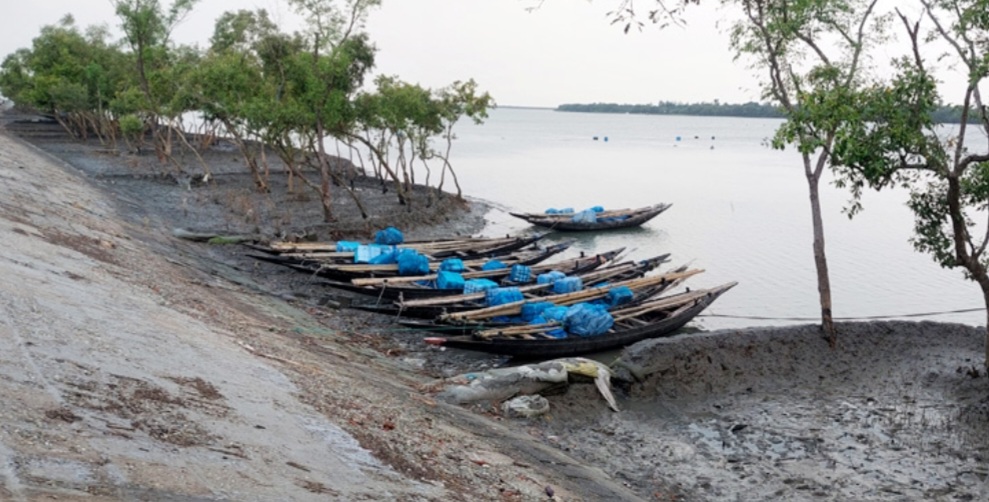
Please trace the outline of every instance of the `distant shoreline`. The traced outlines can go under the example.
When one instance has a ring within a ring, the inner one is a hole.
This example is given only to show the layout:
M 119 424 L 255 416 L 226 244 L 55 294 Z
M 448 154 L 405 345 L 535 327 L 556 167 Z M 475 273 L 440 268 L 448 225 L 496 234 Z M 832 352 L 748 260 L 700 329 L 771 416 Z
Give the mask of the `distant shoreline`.
M 732 104 L 715 102 L 688 103 L 660 102 L 653 104 L 592 103 L 588 104 L 571 103 L 558 105 L 554 110 L 562 112 L 654 115 L 674 115 L 720 117 L 762 118 L 785 119 L 784 113 L 776 106 L 765 103 L 750 102 L 739 104 Z M 931 114 L 934 123 L 957 124 L 962 120 L 962 106 L 941 106 Z M 977 123 L 973 115 L 970 115 L 970 123 Z

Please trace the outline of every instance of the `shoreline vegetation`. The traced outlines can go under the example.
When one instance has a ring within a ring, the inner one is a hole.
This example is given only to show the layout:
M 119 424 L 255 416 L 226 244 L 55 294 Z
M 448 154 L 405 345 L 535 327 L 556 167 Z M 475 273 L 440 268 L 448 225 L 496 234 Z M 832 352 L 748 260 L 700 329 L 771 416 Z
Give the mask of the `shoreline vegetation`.
M 686 103 L 667 101 L 661 101 L 655 104 L 590 103 L 586 104 L 571 103 L 558 105 L 554 111 L 564 112 L 659 115 L 713 116 L 722 117 L 769 118 L 783 119 L 784 115 L 776 106 L 765 103 L 749 102 L 737 104 L 723 103 L 718 100 L 711 102 Z M 955 124 L 961 121 L 963 106 L 944 105 L 935 109 L 931 116 L 935 123 Z M 969 123 L 978 123 L 977 115 L 970 114 Z
M 268 193 L 281 182 L 273 177 L 279 165 L 287 196 L 314 197 L 320 202 L 325 224 L 338 220 L 332 187 L 342 187 L 342 196 L 353 200 L 363 220 L 369 220 L 373 209 L 355 187 L 357 170 L 365 172 L 410 212 L 430 207 L 443 198 L 465 201 L 451 158 L 455 136 L 452 129 L 459 120 L 483 121 L 494 100 L 471 79 L 459 80 L 441 88 L 425 88 L 388 75 L 371 76 L 377 50 L 363 26 L 368 12 L 375 2 L 360 3 L 346 13 L 330 2 L 291 1 L 294 10 L 310 20 L 309 32 L 287 32 L 279 28 L 265 9 L 229 11 L 218 18 L 208 48 L 172 44 L 170 30 L 192 11 L 195 1 L 180 1 L 167 11 L 160 3 L 130 0 L 117 3 L 116 13 L 125 37 L 115 41 L 106 29 L 79 27 L 70 14 L 42 29 L 29 46 L 6 56 L 0 64 L 0 93 L 23 111 L 35 111 L 56 122 L 77 140 L 97 139 L 105 149 L 138 154 L 153 152 L 158 162 L 151 171 L 166 171 L 178 180 L 199 179 L 206 182 L 218 173 L 203 157 L 217 141 L 228 141 L 240 157 L 257 193 Z M 431 187 L 418 197 L 415 186 Z M 188 153 L 196 162 L 183 162 Z

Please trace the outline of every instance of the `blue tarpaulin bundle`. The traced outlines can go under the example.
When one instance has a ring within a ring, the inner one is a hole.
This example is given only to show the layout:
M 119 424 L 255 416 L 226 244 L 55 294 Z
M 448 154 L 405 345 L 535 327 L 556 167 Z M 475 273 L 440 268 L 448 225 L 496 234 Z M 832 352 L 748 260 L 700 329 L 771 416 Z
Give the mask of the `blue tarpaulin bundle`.
M 604 207 L 600 206 L 594 206 L 589 209 L 590 210 L 596 213 L 600 213 L 605 211 Z
M 562 272 L 554 270 L 541 274 L 537 275 L 537 284 L 542 284 L 553 283 L 560 279 L 566 278 L 566 274 Z
M 604 306 L 585 303 L 578 303 L 569 308 L 563 320 L 564 327 L 569 334 L 586 337 L 589 336 L 597 336 L 605 333 L 614 325 L 614 319 Z
M 464 289 L 465 281 L 461 274 L 453 271 L 446 271 L 440 270 L 437 275 L 436 284 L 437 289 L 443 289 L 462 290 Z
M 460 272 L 464 272 L 464 264 L 461 258 L 447 258 L 441 262 L 440 269 L 441 271 Z
M 400 231 L 394 227 L 388 227 L 375 233 L 375 243 L 377 244 L 396 245 L 404 242 L 404 237 L 401 231 Z
M 628 286 L 621 286 L 610 289 L 608 295 L 607 300 L 607 304 L 611 307 L 622 305 L 630 301 L 635 297 L 633 292 Z
M 591 209 L 587 209 L 577 213 L 571 218 L 573 222 L 578 223 L 595 223 L 597 220 L 597 213 Z
M 520 264 L 516 264 L 512 266 L 509 278 L 510 281 L 518 283 L 525 283 L 530 281 L 532 277 L 532 271 L 530 267 Z
M 371 260 L 379 255 L 393 253 L 395 250 L 394 246 L 373 244 L 368 245 L 360 244 L 354 252 L 354 263 L 371 263 Z
M 555 321 L 562 322 L 569 308 L 565 306 L 555 306 L 546 309 L 541 312 L 541 316 L 545 318 L 548 321 Z
M 336 245 L 336 252 L 355 252 L 361 244 L 359 242 L 349 241 L 338 241 Z
M 398 275 L 405 276 L 424 275 L 429 273 L 430 271 L 428 258 L 414 250 L 408 249 L 399 250 L 396 260 L 398 264 Z
M 496 306 L 521 301 L 525 299 L 518 287 L 502 287 L 500 288 L 494 288 L 486 291 L 486 301 L 488 306 Z
M 530 322 L 534 320 L 538 317 L 542 317 L 541 314 L 546 310 L 555 306 L 552 302 L 533 302 L 524 304 L 521 308 L 520 316 L 524 322 Z
M 554 338 L 560 339 L 567 338 L 568 334 L 567 331 L 562 328 L 557 328 L 552 330 L 545 333 L 545 334 Z
M 467 294 L 476 293 L 499 287 L 497 283 L 488 279 L 478 278 L 480 279 L 470 279 L 465 281 L 464 288 L 464 293 Z
M 550 208 L 545 211 L 545 214 L 569 214 L 574 212 L 574 208 L 566 208 L 560 209 Z
M 499 260 L 491 260 L 486 263 L 482 266 L 482 270 L 488 271 L 489 270 L 495 270 L 507 268 L 505 264 Z
M 562 294 L 575 292 L 581 290 L 583 287 L 582 281 L 580 277 L 566 277 L 553 282 L 553 292 L 556 294 Z
M 370 259 L 368 263 L 376 265 L 387 264 L 393 264 L 397 263 L 397 259 L 398 253 L 395 251 L 385 251 Z

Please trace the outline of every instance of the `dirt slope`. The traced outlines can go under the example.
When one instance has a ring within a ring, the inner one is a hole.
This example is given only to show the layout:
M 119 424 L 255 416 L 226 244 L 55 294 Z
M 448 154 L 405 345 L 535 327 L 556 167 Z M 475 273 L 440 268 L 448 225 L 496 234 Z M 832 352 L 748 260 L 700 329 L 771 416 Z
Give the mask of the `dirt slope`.
M 200 267 L 203 250 L 168 236 L 168 229 L 149 217 L 137 221 L 119 215 L 120 202 L 141 205 L 141 201 L 112 201 L 99 184 L 26 144 L 0 133 L 0 282 L 0 500 L 26 501 L 49 497 L 68 500 L 545 500 L 547 485 L 563 500 L 636 497 L 600 474 L 497 423 L 424 398 L 415 388 L 426 379 L 321 324 L 308 312 L 265 293 L 246 276 L 238 284 Z

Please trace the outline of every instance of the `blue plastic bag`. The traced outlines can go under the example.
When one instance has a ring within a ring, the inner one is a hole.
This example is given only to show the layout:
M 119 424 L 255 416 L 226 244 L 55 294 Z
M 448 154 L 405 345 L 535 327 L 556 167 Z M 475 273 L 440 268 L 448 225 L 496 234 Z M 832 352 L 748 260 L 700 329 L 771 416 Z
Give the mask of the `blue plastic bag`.
M 380 255 L 384 254 L 393 253 L 395 250 L 394 246 L 373 244 L 368 245 L 360 244 L 354 252 L 354 263 L 371 263 L 371 260 Z
M 465 267 L 462 259 L 456 258 L 447 258 L 441 262 L 440 269 L 438 269 L 442 271 L 459 272 L 463 272 Z
M 460 290 L 464 290 L 465 281 L 461 274 L 453 271 L 446 271 L 440 270 L 437 275 L 436 284 L 436 289 Z
M 545 211 L 545 214 L 569 214 L 574 212 L 573 208 L 566 208 L 560 209 L 550 208 Z
M 518 287 L 504 287 L 500 288 L 494 288 L 486 291 L 486 301 L 488 306 L 494 306 L 503 305 L 508 303 L 512 303 L 524 300 L 524 297 Z
M 600 206 L 594 206 L 588 209 L 591 211 L 592 211 L 596 213 L 600 213 L 605 211 L 604 207 Z
M 585 303 L 578 303 L 569 308 L 563 321 L 564 327 L 569 334 L 585 337 L 592 336 L 598 336 L 607 332 L 614 325 L 614 319 L 610 313 L 602 306 Z
M 510 281 L 518 283 L 526 283 L 532 280 L 532 271 L 530 267 L 520 264 L 516 264 L 512 266 L 509 276 Z
M 564 319 L 569 308 L 565 306 L 555 306 L 546 309 L 542 311 L 540 315 L 548 321 L 556 321 L 562 323 Z
M 530 302 L 532 303 L 527 303 L 522 306 L 520 316 L 525 322 L 530 322 L 539 317 L 541 317 L 542 312 L 556 306 L 550 302 Z
M 379 231 L 375 233 L 375 244 L 394 245 L 404 243 L 404 236 L 401 231 L 391 226 Z
M 430 273 L 429 260 L 423 255 L 414 250 L 404 249 L 398 253 L 396 260 L 398 264 L 398 273 L 402 276 L 407 276 L 424 275 Z
M 574 223 L 596 223 L 597 219 L 597 214 L 595 211 L 588 209 L 575 214 L 571 219 Z
M 488 279 L 479 278 L 481 279 L 470 279 L 465 281 L 464 288 L 464 293 L 467 294 L 482 292 L 499 287 L 497 283 Z
M 558 280 L 553 283 L 553 292 L 556 294 L 562 294 L 575 292 L 580 290 L 584 287 L 580 277 L 565 277 Z
M 619 286 L 611 289 L 608 294 L 607 303 L 610 307 L 615 307 L 630 302 L 634 297 L 634 293 L 628 286 Z
M 499 260 L 490 260 L 482 266 L 482 270 L 486 271 L 493 270 L 504 269 L 508 266 Z
M 372 258 L 367 262 L 370 264 L 393 264 L 397 263 L 397 253 L 392 251 L 386 251 Z
M 338 241 L 336 244 L 336 252 L 355 252 L 361 244 L 359 242 L 349 241 Z
M 537 275 L 537 284 L 551 284 L 557 281 L 557 280 L 565 278 L 567 276 L 562 272 L 554 270 L 541 274 Z

